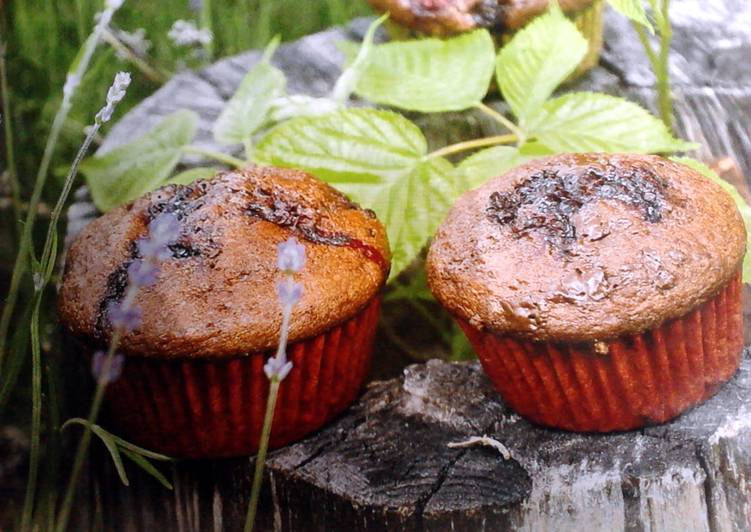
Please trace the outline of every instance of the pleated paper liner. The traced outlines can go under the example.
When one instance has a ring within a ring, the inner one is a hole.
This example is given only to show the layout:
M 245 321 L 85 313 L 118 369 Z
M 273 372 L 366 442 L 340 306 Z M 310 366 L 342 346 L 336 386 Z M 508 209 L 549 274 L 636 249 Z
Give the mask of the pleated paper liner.
M 114 423 L 126 438 L 149 449 L 177 457 L 201 458 L 250 455 L 257 451 L 265 412 L 269 383 L 263 371 L 265 360 L 274 353 L 259 353 L 239 358 L 217 360 L 205 359 L 160 360 L 151 358 L 127 357 L 122 376 L 108 388 L 107 399 Z M 288 348 L 288 357 L 295 365 L 280 387 L 270 440 L 271 448 L 279 447 L 300 439 L 324 425 L 351 404 L 358 395 L 370 366 L 373 342 L 380 306 L 380 296 L 375 298 L 357 315 L 340 325 L 314 338 L 292 344 Z
M 738 369 L 743 348 L 742 297 L 741 277 L 739 272 L 716 296 L 685 316 L 665 323 L 654 329 L 640 334 L 625 336 L 606 342 L 608 354 L 598 354 L 589 346 L 528 341 L 479 331 L 463 321 L 459 323 L 478 355 L 484 369 L 508 405 L 521 415 L 541 425 L 580 432 L 604 432 L 633 429 L 667 421 L 712 396 Z

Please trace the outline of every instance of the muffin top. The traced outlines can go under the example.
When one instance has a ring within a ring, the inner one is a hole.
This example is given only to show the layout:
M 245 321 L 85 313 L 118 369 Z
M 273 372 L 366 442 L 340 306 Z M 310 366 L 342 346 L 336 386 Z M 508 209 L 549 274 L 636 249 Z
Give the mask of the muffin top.
M 516 168 L 463 195 L 453 207 L 434 238 L 428 257 L 428 281 L 437 299 L 454 314 L 480 329 L 545 341 L 580 342 L 597 341 L 648 330 L 666 320 L 682 316 L 715 295 L 738 271 L 745 253 L 746 231 L 732 198 L 717 185 L 692 169 L 657 156 L 639 155 L 569 154 L 540 159 Z
M 292 311 L 290 342 L 315 336 L 355 315 L 380 291 L 388 276 L 390 256 L 384 228 L 371 211 L 360 208 L 330 186 L 304 172 L 284 169 L 256 167 L 224 173 L 189 185 L 169 185 L 106 214 L 89 224 L 70 246 L 59 296 L 60 321 L 76 336 L 95 345 L 105 345 L 113 334 L 107 310 L 112 302 L 122 299 L 126 287 L 128 265 L 139 256 L 136 241 L 146 235 L 149 222 L 162 213 L 174 213 L 181 225 L 180 238 L 170 248 L 171 256 L 161 263 L 156 283 L 139 291 L 135 302 L 141 313 L 141 324 L 121 339 L 121 350 L 126 354 L 159 357 L 227 357 L 271 349 L 277 345 L 282 315 L 275 287 L 282 274 L 277 270 L 277 246 L 293 235 L 305 246 L 306 265 L 294 278 L 303 285 L 303 295 Z
M 480 28 L 487 28 L 492 31 L 515 30 L 521 28 L 535 16 L 545 11 L 549 5 L 549 0 L 369 0 L 372 6 L 381 11 L 390 13 L 391 20 L 410 29 L 431 35 L 445 36 Z M 591 4 L 593 0 L 558 0 L 562 9 L 569 12 L 579 10 Z

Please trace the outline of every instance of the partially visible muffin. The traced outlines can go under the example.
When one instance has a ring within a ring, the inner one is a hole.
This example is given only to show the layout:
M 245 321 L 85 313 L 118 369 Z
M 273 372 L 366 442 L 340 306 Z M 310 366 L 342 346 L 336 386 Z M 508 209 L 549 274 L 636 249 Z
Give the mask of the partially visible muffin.
M 496 37 L 499 44 L 504 42 L 538 15 L 546 11 L 549 6 L 549 0 L 368 0 L 375 9 L 390 14 L 388 26 L 393 37 L 400 38 L 417 35 L 444 37 L 482 28 L 488 29 Z M 597 64 L 602 44 L 602 0 L 559 0 L 562 9 L 577 26 L 589 43 L 589 50 L 575 74 L 580 74 Z
M 669 419 L 709 396 L 738 369 L 742 347 L 742 328 L 740 267 L 745 253 L 746 229 L 732 200 L 721 188 L 693 170 L 657 156 L 633 155 L 575 154 L 547 157 L 519 167 L 460 197 L 437 232 L 428 256 L 428 279 L 436 298 L 458 319 L 492 380 L 512 407 L 530 419 L 549 426 L 584 431 L 624 430 Z
M 258 443 L 268 387 L 262 367 L 277 345 L 282 315 L 275 290 L 279 277 L 276 264 L 277 245 L 294 235 L 305 245 L 306 265 L 295 279 L 303 285 L 303 296 L 293 310 L 288 353 L 295 366 L 281 386 L 271 445 L 280 446 L 318 428 L 354 400 L 368 369 L 382 288 L 388 276 L 390 256 L 384 228 L 371 211 L 362 209 L 328 185 L 303 172 L 260 167 L 223 173 L 187 186 L 169 185 L 93 221 L 70 247 L 59 297 L 60 320 L 71 333 L 92 350 L 104 347 L 113 335 L 107 309 L 125 293 L 128 265 L 139 257 L 136 241 L 145 235 L 149 221 L 163 213 L 173 213 L 181 223 L 180 238 L 170 247 L 171 257 L 161 263 L 157 283 L 140 291 L 135 301 L 142 314 L 141 324 L 122 338 L 120 350 L 127 356 L 123 375 L 107 392 L 114 419 L 131 439 L 154 449 L 178 456 L 227 456 L 253 453 Z

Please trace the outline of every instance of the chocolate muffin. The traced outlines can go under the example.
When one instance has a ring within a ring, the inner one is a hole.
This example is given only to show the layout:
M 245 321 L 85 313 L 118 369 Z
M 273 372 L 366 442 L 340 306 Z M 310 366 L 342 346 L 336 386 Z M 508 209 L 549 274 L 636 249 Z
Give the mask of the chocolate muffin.
M 388 277 L 390 256 L 385 230 L 372 211 L 362 209 L 328 185 L 301 171 L 259 167 L 225 173 L 187 185 L 169 185 L 96 219 L 74 240 L 69 252 L 59 298 L 60 320 L 89 352 L 107 345 L 113 332 L 107 309 L 124 294 L 128 265 L 138 257 L 137 240 L 146 235 L 148 222 L 163 213 L 174 213 L 181 225 L 180 237 L 170 248 L 171 256 L 161 263 L 156 283 L 139 291 L 136 303 L 142 314 L 140 325 L 121 339 L 120 348 L 126 359 L 122 377 L 110 385 L 107 392 L 113 420 L 130 439 L 149 448 L 177 456 L 202 457 L 252 454 L 258 445 L 269 385 L 262 366 L 277 346 L 282 315 L 277 298 L 277 245 L 294 235 L 305 245 L 306 265 L 295 277 L 303 286 L 302 299 L 293 307 L 287 355 L 295 366 L 280 388 L 270 445 L 277 447 L 297 439 L 321 426 L 355 400 L 369 367 L 382 287 Z
M 711 395 L 737 370 L 743 345 L 740 268 L 745 253 L 746 231 L 732 199 L 718 186 L 690 168 L 653 155 L 568 154 L 544 158 L 516 168 L 459 198 L 439 229 L 429 251 L 427 267 L 430 287 L 439 301 L 455 316 L 477 353 L 484 368 L 507 403 L 520 414 L 542 425 L 578 431 L 625 430 L 668 420 Z
M 510 38 L 514 32 L 522 28 L 534 18 L 548 9 L 549 0 L 369 0 L 370 4 L 377 10 L 390 13 L 388 27 L 393 38 L 401 39 L 413 36 L 423 35 L 445 37 L 476 29 L 485 28 L 495 35 L 500 45 Z M 589 50 L 574 75 L 580 74 L 596 65 L 602 45 L 602 0 L 558 0 L 562 9 L 577 26 L 589 43 Z

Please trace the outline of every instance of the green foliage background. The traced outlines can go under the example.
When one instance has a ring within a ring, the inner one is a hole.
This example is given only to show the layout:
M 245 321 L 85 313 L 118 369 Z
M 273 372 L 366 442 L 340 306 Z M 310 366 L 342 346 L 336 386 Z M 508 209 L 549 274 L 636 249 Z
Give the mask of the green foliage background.
M 0 0 L 2 15 L 2 39 L 7 45 L 6 51 L 18 170 L 24 194 L 30 190 L 54 113 L 59 105 L 66 73 L 80 46 L 92 28 L 94 15 L 102 9 L 103 0 Z M 191 0 L 127 0 L 114 19 L 114 26 L 127 31 L 143 28 L 152 46 L 149 52 L 154 65 L 168 72 L 173 72 L 185 66 L 193 68 L 221 57 L 264 46 L 277 33 L 286 41 L 344 22 L 354 17 L 372 13 L 364 0 L 203 0 L 210 11 L 210 22 L 214 37 L 212 56 L 199 60 L 192 57 L 187 49 L 176 47 L 166 35 L 176 19 L 200 21 L 201 13 L 191 10 Z M 83 128 L 96 113 L 116 71 L 126 69 L 132 71 L 134 80 L 123 103 L 118 108 L 114 121 L 160 86 L 146 79 L 126 62 L 118 58 L 110 47 L 102 45 L 74 100 L 74 107 L 67 124 L 52 167 L 60 180 L 83 137 Z M 58 188 L 51 182 L 45 196 L 52 198 L 57 196 Z

